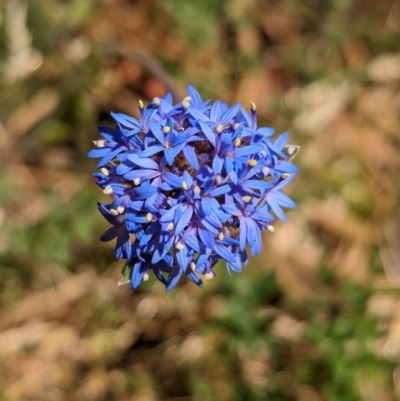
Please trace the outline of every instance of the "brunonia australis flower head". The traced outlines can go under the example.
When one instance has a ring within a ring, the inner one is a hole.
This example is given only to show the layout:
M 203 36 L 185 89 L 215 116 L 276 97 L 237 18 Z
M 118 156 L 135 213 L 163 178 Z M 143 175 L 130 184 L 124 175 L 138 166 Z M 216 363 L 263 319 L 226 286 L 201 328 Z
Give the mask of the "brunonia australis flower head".
M 95 175 L 97 183 L 110 198 L 109 203 L 98 205 L 100 211 L 112 226 L 100 237 L 104 241 L 116 240 L 115 259 L 127 259 L 127 264 L 121 276 L 121 284 L 130 280 L 132 288 L 137 288 L 152 272 L 170 291 L 184 274 L 197 285 L 202 286 L 201 276 L 207 279 L 215 276 L 213 268 L 219 260 L 225 260 L 227 271 L 239 272 L 248 261 L 246 245 L 253 256 L 259 254 L 262 246 L 261 230 L 273 231 L 272 223 L 275 217 L 287 221 L 282 208 L 294 208 L 294 202 L 283 193 L 283 189 L 295 176 L 297 169 L 290 161 L 299 147 L 286 144 L 288 135 L 284 133 L 272 141 L 273 128 L 257 127 L 256 105 L 252 102 L 249 113 L 238 103 L 230 107 L 218 100 L 213 104 L 202 100 L 199 94 L 192 86 L 187 86 L 189 96 L 174 106 L 170 94 L 162 98 L 156 98 L 145 108 L 143 102 L 139 102 L 139 120 L 124 114 L 111 113 L 116 125 L 114 129 L 104 125 L 98 128 L 102 138 L 95 142 L 95 148 L 88 153 L 89 157 L 100 158 Z

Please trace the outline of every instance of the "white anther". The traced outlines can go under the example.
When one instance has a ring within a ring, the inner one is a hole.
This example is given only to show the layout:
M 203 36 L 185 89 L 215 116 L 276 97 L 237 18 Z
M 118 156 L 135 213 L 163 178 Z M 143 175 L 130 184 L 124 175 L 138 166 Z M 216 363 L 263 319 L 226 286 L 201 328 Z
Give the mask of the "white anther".
M 224 238 L 224 234 L 221 232 L 219 232 L 218 237 L 218 238 L 221 242 Z
M 148 281 L 149 277 L 149 273 L 147 272 L 146 271 L 143 275 L 143 281 Z
M 201 188 L 200 187 L 196 185 L 193 190 L 195 194 L 195 195 L 199 195 L 201 191 Z
M 252 199 L 252 197 L 247 195 L 245 196 L 243 196 L 242 199 L 244 203 L 249 203 Z
M 214 278 L 214 273 L 211 271 L 209 271 L 205 273 L 205 278 L 208 280 Z
M 162 131 L 164 134 L 168 134 L 170 131 L 170 127 L 168 126 L 164 126 L 162 130 Z
M 183 100 L 182 102 L 182 106 L 186 111 L 190 106 L 190 102 L 187 100 Z
M 167 226 L 167 228 L 170 232 L 171 231 L 174 229 L 174 223 L 170 222 Z
M 256 112 L 257 108 L 255 103 L 253 102 L 251 102 L 250 105 L 250 109 L 252 112 Z
M 241 138 L 236 138 L 234 142 L 234 146 L 237 147 L 239 147 L 241 144 Z
M 274 226 L 270 225 L 268 225 L 267 228 L 268 231 L 272 232 L 276 231 L 275 230 Z
M 290 175 L 289 173 L 283 173 L 282 176 L 283 179 L 285 179 L 291 176 Z
M 247 162 L 248 165 L 252 167 L 255 167 L 257 164 L 257 160 L 255 159 L 249 159 Z
M 160 106 L 160 99 L 157 97 L 156 96 L 153 100 L 154 104 L 158 107 Z
M 139 185 L 141 181 L 140 182 L 140 178 L 135 178 L 133 181 L 134 185 Z
M 153 218 L 152 212 L 151 214 L 150 212 L 146 214 L 146 220 L 149 222 L 151 222 Z
M 125 207 L 121 205 L 122 206 L 118 206 L 117 209 L 117 210 L 119 214 L 123 214 L 125 210 Z
M 115 209 L 110 209 L 110 213 L 114 216 L 117 216 L 119 214 L 117 210 Z
M 113 190 L 111 186 L 109 185 L 108 185 L 104 188 L 103 193 L 107 195 L 111 195 L 113 192 Z
M 176 245 L 176 247 L 175 245 L 176 249 L 181 250 L 183 250 L 185 246 L 184 243 L 183 243 L 179 241 Z
M 218 134 L 221 134 L 224 128 L 223 125 L 222 126 L 221 124 L 217 126 L 216 131 Z
M 184 190 L 188 190 L 189 186 L 188 188 L 188 184 L 184 181 L 182 183 L 182 187 Z
M 216 175 L 215 177 L 215 181 L 217 184 L 218 185 L 221 181 L 222 179 L 220 175 Z
M 104 148 L 105 146 L 105 142 L 107 142 L 103 139 L 99 139 L 101 140 L 97 140 L 93 141 L 94 145 L 98 148 Z
M 103 167 L 104 168 L 100 168 L 102 169 L 100 170 L 102 174 L 106 175 L 104 176 L 109 176 L 109 170 L 107 168 Z
M 139 100 L 138 102 L 138 106 L 140 110 L 143 110 L 144 108 L 144 104 L 142 100 Z
M 196 264 L 193 262 L 191 262 L 190 265 L 189 264 L 191 270 L 194 271 L 196 268 Z

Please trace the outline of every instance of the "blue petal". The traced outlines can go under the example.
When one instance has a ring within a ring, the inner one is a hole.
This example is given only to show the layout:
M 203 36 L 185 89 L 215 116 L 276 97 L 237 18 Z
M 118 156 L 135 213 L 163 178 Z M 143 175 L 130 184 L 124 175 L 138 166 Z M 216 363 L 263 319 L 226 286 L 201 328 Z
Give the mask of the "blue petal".
M 164 149 L 164 147 L 160 145 L 155 145 L 150 147 L 149 147 L 140 153 L 140 157 L 144 157 L 143 158 L 147 157 L 152 156 L 157 153 L 158 153 Z
M 200 121 L 205 121 L 205 122 L 209 121 L 209 118 L 201 112 L 192 107 L 189 107 L 188 112 L 195 120 Z
M 240 249 L 242 252 L 245 248 L 246 240 L 246 218 L 242 217 L 239 217 L 240 225 L 240 233 L 239 235 Z
M 164 259 L 167 254 L 171 248 L 173 244 L 175 237 L 176 236 L 171 236 L 171 237 L 168 241 L 164 243 L 159 245 L 155 250 L 152 256 L 151 262 L 154 264 L 157 263 L 163 259 Z
M 232 263 L 235 263 L 235 259 L 232 253 L 226 247 L 222 245 L 216 244 L 215 246 L 215 250 L 223 259 Z
M 99 162 L 97 165 L 97 167 L 102 167 L 104 166 L 117 155 L 121 152 L 127 148 L 124 146 L 118 146 L 111 150 L 105 155 L 103 157 Z
M 192 103 L 194 106 L 200 104 L 202 101 L 201 97 L 197 90 L 192 86 L 189 84 L 186 86 L 187 90 L 187 91 L 192 101 Z
M 219 123 L 223 125 L 227 124 L 228 123 L 235 117 L 239 110 L 240 106 L 237 102 L 235 105 L 225 112 L 221 119 Z
M 152 186 L 141 186 L 143 187 L 138 187 L 134 188 L 132 192 L 135 196 L 136 199 L 145 199 L 153 195 L 158 190 L 156 187 Z
M 182 271 L 185 271 L 187 268 L 189 263 L 189 259 L 187 255 L 187 249 L 185 246 L 185 248 L 176 252 L 176 258 L 178 262 L 179 266 Z
M 189 279 L 197 285 L 201 287 L 203 286 L 203 282 L 202 281 L 195 271 L 192 271 L 188 266 L 185 273 Z
M 202 210 L 205 216 L 210 214 L 212 210 L 212 206 L 211 202 L 209 198 L 202 198 L 201 200 L 201 204 Z
M 169 291 L 175 287 L 175 286 L 178 282 L 182 274 L 182 270 L 176 265 L 174 265 L 171 271 L 167 280 L 166 290 Z
M 178 222 L 175 228 L 175 234 L 177 234 L 178 235 L 186 226 L 190 221 L 191 218 L 193 214 L 193 210 L 192 206 L 189 206 L 185 211 L 182 216 L 180 220 Z
M 239 216 L 243 215 L 242 214 L 242 212 L 240 211 L 235 203 L 225 203 L 227 204 L 223 204 L 222 207 L 226 212 L 232 215 Z
M 101 241 L 106 242 L 112 240 L 117 237 L 120 231 L 120 228 L 115 226 L 113 226 L 105 231 L 100 238 Z
M 131 128 L 139 128 L 140 126 L 138 121 L 134 118 L 129 116 L 122 113 L 116 113 L 112 112 L 110 113 L 114 120 L 124 126 Z
M 215 147 L 216 141 L 215 133 L 213 131 L 205 122 L 201 121 L 199 121 L 199 124 L 204 134 L 211 144 Z
M 199 227 L 198 230 L 199 236 L 204 245 L 210 249 L 214 249 L 215 243 L 214 237 L 213 236 L 209 231 Z
M 149 121 L 148 124 L 151 132 L 157 139 L 161 144 L 164 144 L 165 140 L 165 136 L 158 125 L 151 121 Z
M 162 223 L 166 223 L 172 221 L 174 218 L 174 216 L 178 208 L 182 208 L 181 209 L 185 208 L 185 211 L 187 206 L 186 204 L 179 204 L 166 211 L 163 215 L 159 220 Z
M 179 177 L 171 173 L 167 172 L 165 172 L 164 174 L 163 172 L 163 177 L 166 182 L 174 188 L 178 188 L 182 189 L 182 177 Z
M 179 134 L 174 136 L 172 142 L 173 147 L 175 147 L 181 144 L 186 143 L 188 139 L 193 135 L 185 133 L 183 134 Z
M 99 158 L 105 156 L 111 149 L 108 147 L 105 147 L 101 148 L 95 148 L 91 150 L 87 153 L 87 156 L 91 158 Z
M 211 196 L 216 197 L 227 193 L 231 191 L 231 186 L 229 185 L 225 185 L 218 187 L 212 190 L 210 193 Z
M 124 174 L 122 174 L 125 179 L 128 180 L 133 180 L 137 178 L 141 178 L 150 179 L 156 177 L 160 175 L 160 172 L 152 170 L 131 170 Z
M 220 174 L 222 170 L 223 164 L 223 159 L 217 155 L 215 155 L 215 156 L 213 159 L 212 168 L 215 174 Z
M 275 131 L 274 128 L 270 127 L 262 127 L 257 129 L 257 132 L 263 135 L 264 136 L 269 137 L 273 135 Z
M 257 145 L 251 145 L 249 146 L 245 146 L 241 148 L 236 149 L 233 153 L 235 158 L 239 158 L 240 157 L 249 155 L 257 153 L 262 150 L 262 147 Z
M 193 235 L 188 235 L 185 240 L 185 244 L 187 245 L 196 252 L 201 252 L 201 245 L 197 238 Z
M 142 152 L 140 157 L 136 154 L 129 153 L 126 158 L 135 164 L 141 167 L 149 169 L 157 170 L 159 169 L 159 165 L 153 160 L 142 156 Z
M 273 184 L 270 183 L 266 181 L 258 180 L 249 180 L 245 181 L 244 185 L 252 189 L 256 189 L 265 190 L 269 189 L 273 187 Z
M 131 287 L 132 289 L 136 289 L 140 284 L 142 282 L 144 273 L 146 269 L 145 268 L 144 262 L 136 262 L 133 268 L 131 282 Z
M 279 202 L 275 199 L 275 195 L 273 191 L 271 191 L 267 194 L 266 199 L 267 201 L 272 210 L 279 219 L 286 222 L 288 220 L 287 219 L 284 213 L 281 208 L 280 209 Z
M 191 165 L 194 169 L 198 170 L 200 166 L 199 165 L 196 153 L 190 145 L 186 145 L 183 149 L 183 152 L 187 160 Z

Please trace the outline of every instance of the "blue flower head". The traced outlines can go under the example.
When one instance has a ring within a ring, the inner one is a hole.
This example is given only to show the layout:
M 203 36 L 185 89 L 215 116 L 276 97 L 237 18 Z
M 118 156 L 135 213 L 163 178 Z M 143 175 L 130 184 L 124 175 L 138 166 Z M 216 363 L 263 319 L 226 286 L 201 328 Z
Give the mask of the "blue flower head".
M 170 291 L 184 274 L 197 285 L 202 286 L 201 276 L 207 279 L 215 276 L 213 268 L 219 260 L 224 260 L 228 271 L 240 272 L 247 259 L 246 244 L 252 255 L 259 254 L 262 246 L 262 230 L 273 231 L 274 216 L 287 221 L 282 208 L 293 208 L 296 204 L 283 193 L 284 188 L 294 177 L 298 169 L 290 162 L 298 147 L 286 144 L 288 135 L 284 133 L 272 141 L 274 129 L 257 127 L 256 105 L 252 102 L 249 114 L 239 103 L 229 108 L 225 103 L 204 101 L 192 86 L 188 86 L 188 96 L 174 107 L 171 95 L 155 99 L 145 108 L 143 102 L 139 102 L 139 120 L 124 114 L 111 113 L 116 125 L 114 129 L 104 125 L 98 128 L 103 139 L 95 141 L 95 149 L 89 152 L 89 157 L 100 158 L 95 175 L 97 183 L 111 199 L 107 204 L 99 204 L 99 210 L 112 226 L 101 236 L 103 241 L 116 240 L 115 260 L 124 259 L 128 261 L 122 280 L 130 280 L 132 288 L 137 288 L 143 280 L 147 280 L 151 271 Z

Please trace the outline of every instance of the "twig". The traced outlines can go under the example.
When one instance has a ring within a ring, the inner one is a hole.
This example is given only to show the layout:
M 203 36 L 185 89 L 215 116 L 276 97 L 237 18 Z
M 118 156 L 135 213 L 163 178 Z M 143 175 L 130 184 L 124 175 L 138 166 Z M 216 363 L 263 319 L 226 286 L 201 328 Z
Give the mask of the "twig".
M 106 54 L 111 55 L 115 55 L 125 57 L 134 61 L 142 65 L 148 70 L 165 85 L 168 91 L 172 93 L 172 94 L 175 99 L 179 99 L 180 96 L 173 81 L 161 66 L 157 62 L 157 61 L 131 48 L 126 47 L 113 43 L 107 42 L 109 43 L 101 43 L 99 44 L 102 51 Z

